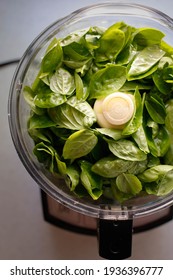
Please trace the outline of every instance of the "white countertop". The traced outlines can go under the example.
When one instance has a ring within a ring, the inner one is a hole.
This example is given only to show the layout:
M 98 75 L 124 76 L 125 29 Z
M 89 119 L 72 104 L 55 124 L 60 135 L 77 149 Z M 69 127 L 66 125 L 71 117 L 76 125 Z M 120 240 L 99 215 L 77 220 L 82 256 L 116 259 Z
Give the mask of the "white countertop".
M 92 236 L 83 235 L 66 231 L 44 221 L 43 217 L 39 187 L 37 185 L 30 176 L 19 159 L 11 139 L 8 123 L 7 108 L 7 104 L 10 84 L 15 70 L 15 65 L 0 68 L 0 93 L 1 97 L 0 106 L 0 126 L 1 130 L 0 135 L 0 259 L 41 259 L 58 259 L 56 260 L 75 259 L 101 259 L 98 255 L 97 241 L 96 237 Z M 24 0 L 0 0 L 0 62 L 15 58 L 20 58 L 28 46 L 37 35 L 45 28 L 56 20 L 83 6 L 100 2 L 95 0 L 62 0 L 32 0 L 28 1 Z M 173 259 L 173 220 L 164 225 L 148 231 L 133 235 L 133 249 L 131 259 Z M 142 0 L 140 1 L 129 1 L 148 5 L 156 8 L 173 18 L 173 2 L 169 0 Z

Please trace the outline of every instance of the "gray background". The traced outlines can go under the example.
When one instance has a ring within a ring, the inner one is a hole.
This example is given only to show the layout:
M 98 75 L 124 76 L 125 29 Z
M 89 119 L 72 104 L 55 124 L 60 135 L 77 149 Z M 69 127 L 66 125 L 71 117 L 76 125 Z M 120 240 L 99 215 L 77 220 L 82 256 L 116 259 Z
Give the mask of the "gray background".
M 56 227 L 44 221 L 43 218 L 40 197 L 40 191 L 37 185 L 24 168 L 18 157 L 12 142 L 8 126 L 7 111 L 7 103 L 10 85 L 15 69 L 15 65 L 0 68 L 0 174 L 0 259 L 87 259 L 100 259 L 97 252 L 97 241 L 95 237 L 72 233 Z M 67 15 L 73 11 L 84 6 L 100 2 L 95 0 L 48 0 L 27 0 L 0 0 L 0 61 L 21 57 L 28 46 L 39 33 L 50 24 L 62 17 Z M 173 220 L 165 225 L 133 236 L 133 254 L 131 259 L 173 259 L 173 244 L 172 240 L 173 232 Z M 148 5 L 156 8 L 173 18 L 173 2 L 169 0 L 147 0 L 139 1 L 129 1 Z

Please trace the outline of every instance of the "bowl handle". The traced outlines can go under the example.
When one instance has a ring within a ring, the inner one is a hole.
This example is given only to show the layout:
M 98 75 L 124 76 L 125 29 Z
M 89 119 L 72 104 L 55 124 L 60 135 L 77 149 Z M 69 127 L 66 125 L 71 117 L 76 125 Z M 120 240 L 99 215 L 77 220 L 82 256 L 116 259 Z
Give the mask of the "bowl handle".
M 106 259 L 113 260 L 117 260 L 129 258 L 131 256 L 132 238 L 132 231 L 133 221 L 132 219 L 122 220 L 114 220 L 98 219 L 98 228 L 97 226 L 98 232 L 98 239 L 99 255 L 104 258 Z

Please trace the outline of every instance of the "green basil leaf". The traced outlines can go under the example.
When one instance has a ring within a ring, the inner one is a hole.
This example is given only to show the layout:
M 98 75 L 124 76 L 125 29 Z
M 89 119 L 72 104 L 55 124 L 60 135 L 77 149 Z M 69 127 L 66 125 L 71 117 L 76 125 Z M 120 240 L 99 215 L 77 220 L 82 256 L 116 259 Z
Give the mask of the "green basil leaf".
M 144 100 L 143 102 L 139 91 L 137 87 L 134 94 L 135 104 L 135 111 L 132 118 L 131 119 L 127 124 L 123 130 L 122 134 L 124 135 L 128 135 L 132 134 L 137 131 L 140 126 L 141 126 L 143 118 L 143 106 Z
M 117 186 L 116 181 L 116 179 L 112 179 L 111 182 L 111 188 L 112 194 L 114 199 L 122 204 L 125 201 L 133 197 L 133 194 L 125 193 L 120 191 Z
M 142 189 L 142 185 L 138 178 L 135 176 L 136 175 L 123 173 L 119 175 L 116 180 L 116 184 L 118 188 L 121 192 L 123 192 L 127 194 L 131 194 L 135 195 L 139 193 Z
M 75 85 L 74 78 L 70 73 L 70 72 L 62 68 L 59 68 L 55 73 L 50 79 L 50 89 L 54 92 L 63 95 L 70 95 L 74 92 L 75 88 Z
M 83 82 L 80 76 L 75 72 L 74 78 L 75 78 L 76 95 L 77 99 L 83 99 L 84 94 L 83 87 Z
M 164 156 L 164 164 L 169 165 L 173 165 L 173 143 L 171 143 L 165 155 Z
M 73 63 L 69 61 L 65 64 L 67 65 L 67 63 L 70 63 L 70 66 L 69 67 L 73 69 L 75 69 L 76 73 L 78 73 L 82 76 L 81 77 L 85 76 L 92 67 L 92 59 L 87 60 L 85 63 L 76 63 L 75 61 L 74 65 L 71 64 Z
M 152 74 L 153 80 L 156 86 L 161 93 L 165 94 L 165 95 L 170 93 L 172 89 L 172 86 L 165 81 L 163 75 L 164 75 L 163 71 L 165 70 L 161 69 L 157 69 L 157 71 L 156 71 Z
M 96 116 L 94 111 L 87 101 L 79 100 L 75 97 L 77 96 L 72 96 L 72 97 L 68 99 L 67 104 L 79 111 L 79 112 L 83 114 L 83 122 L 86 127 L 88 127 L 92 126 L 95 121 L 96 123 Z
M 87 71 L 88 71 L 92 61 L 91 59 L 81 60 L 83 61 L 78 60 L 80 61 L 76 60 L 68 59 L 64 59 L 63 61 L 66 66 L 72 69 L 75 69 L 77 73 L 78 72 L 82 73 L 83 76 Z
M 146 127 L 145 131 L 146 133 L 147 141 L 149 148 L 150 151 L 153 156 L 158 157 L 162 157 L 165 155 L 169 148 L 170 144 L 170 137 L 167 131 L 164 126 L 160 126 L 162 127 L 159 127 L 158 132 L 153 131 L 153 129 L 149 128 Z
M 64 56 L 65 54 L 64 60 L 67 60 L 66 57 L 67 55 L 68 59 L 69 60 L 78 61 L 85 61 L 89 59 L 90 57 L 91 59 L 91 54 L 87 48 L 82 44 L 76 42 L 72 42 L 72 43 L 65 46 L 63 48 Z
M 162 40 L 160 44 L 161 49 L 167 53 L 167 54 L 171 56 L 172 54 L 173 56 L 173 47 L 166 42 Z
M 80 130 L 80 129 L 92 126 L 95 121 L 96 123 L 96 117 L 94 111 L 91 107 L 88 102 L 80 100 L 79 100 L 74 96 L 70 98 L 69 98 L 67 102 L 66 103 L 61 105 L 54 108 L 50 108 L 48 112 L 51 118 L 58 126 L 62 128 L 66 128 L 74 130 Z
M 25 86 L 23 90 L 23 94 L 26 101 L 29 105 L 30 106 L 32 111 L 38 115 L 43 115 L 45 112 L 46 111 L 42 108 L 37 107 L 35 104 L 34 99 L 36 95 L 32 89 L 29 86 Z
M 60 159 L 59 155 L 55 152 L 54 156 L 55 158 L 56 165 L 57 171 L 55 168 L 55 172 L 61 174 L 61 175 L 65 175 L 66 173 L 66 163 L 60 160 Z
M 145 170 L 146 170 L 148 162 L 148 157 L 146 160 L 140 161 L 136 161 L 132 162 L 131 166 L 130 164 L 128 169 L 129 170 L 125 171 L 131 174 L 137 175 L 141 173 Z
M 36 129 L 32 128 L 34 129 L 28 129 L 28 132 L 30 136 L 34 141 L 35 143 L 39 143 L 41 141 L 46 142 L 51 144 L 51 136 L 49 131 L 47 129 L 45 132 L 45 129 Z
M 76 31 L 78 32 L 73 32 L 68 35 L 64 38 L 63 37 L 60 41 L 60 45 L 63 47 L 69 45 L 74 42 L 81 43 L 79 42 L 83 39 L 84 35 L 88 32 L 88 29 L 84 29 L 80 30 Z
M 167 83 L 168 83 L 172 84 L 173 82 L 173 66 L 170 66 L 164 69 L 163 70 L 163 80 Z M 172 85 L 170 85 L 168 86 L 171 87 L 172 90 Z
M 119 29 L 119 24 L 116 23 L 108 28 L 103 34 L 99 40 L 100 46 L 95 52 L 96 61 L 101 62 L 99 61 L 104 61 L 109 60 L 112 62 L 116 57 L 122 49 L 125 43 L 125 33 Z
M 36 95 L 34 99 L 34 103 L 37 107 L 42 108 L 52 108 L 60 105 L 67 101 L 66 96 L 52 92 L 43 92 L 45 93 L 40 93 Z
M 49 46 L 45 55 L 42 60 L 41 66 L 42 72 L 51 72 L 53 71 L 61 65 L 63 56 L 62 48 L 61 47 L 58 40 L 54 39 L 53 43 Z
M 124 85 L 122 86 L 120 90 L 124 92 L 133 91 L 135 91 L 138 87 L 138 90 L 150 90 L 152 87 L 152 85 L 147 83 L 143 83 L 140 81 L 126 81 Z
M 41 73 L 39 77 L 39 79 L 41 79 L 46 85 L 50 86 L 50 78 L 51 78 L 53 74 L 48 72 L 46 73 Z
M 160 159 L 159 158 L 152 155 L 153 154 L 148 154 L 147 161 L 148 161 L 147 164 L 147 168 L 150 168 L 155 166 L 160 165 Z
M 96 200 L 101 196 L 103 192 L 102 187 L 102 179 L 97 174 L 93 173 L 91 169 L 92 165 L 92 164 L 86 161 L 82 161 L 81 160 L 80 165 L 82 171 L 80 177 L 81 181 L 83 185 L 86 189 L 90 196 L 95 200 Z
M 133 43 L 135 43 L 140 46 L 145 47 L 147 46 L 160 44 L 160 43 L 162 39 L 165 35 L 164 33 L 157 29 L 153 28 L 148 28 L 149 27 L 145 28 L 140 28 L 136 31 L 136 35 L 134 36 Z
M 146 182 L 153 182 L 161 179 L 168 171 L 173 170 L 173 166 L 169 165 L 157 165 L 159 166 L 155 166 L 150 168 L 146 170 L 142 173 L 138 175 L 138 177 L 141 181 Z
M 65 103 L 60 106 L 55 107 L 48 110 L 48 113 L 50 117 L 56 125 L 60 128 L 65 128 L 73 130 L 79 130 L 85 128 L 86 126 L 84 123 L 84 115 L 80 112 L 74 108 L 69 105 Z
M 122 130 L 110 128 L 96 128 L 96 132 L 98 132 L 102 135 L 107 136 L 115 140 L 118 140 L 125 137 L 122 133 Z
M 63 150 L 63 157 L 66 159 L 74 159 L 82 157 L 90 153 L 97 143 L 98 140 L 94 133 L 92 131 L 85 129 L 72 133 L 65 143 Z
M 143 74 L 147 77 L 149 73 L 150 74 L 149 70 L 151 70 L 154 65 L 162 58 L 165 53 L 158 45 L 151 45 L 153 46 L 148 46 L 138 53 L 132 62 L 128 70 L 127 77 L 128 80 L 130 80 L 139 78 L 141 74 Z
M 67 167 L 66 171 L 66 175 L 67 175 L 65 179 L 67 184 L 72 192 L 73 191 L 74 191 L 76 187 L 79 183 L 80 175 L 80 173 L 76 166 L 72 165 L 71 165 Z
M 124 47 L 117 57 L 116 60 L 117 64 L 122 65 L 126 65 L 132 61 L 137 53 L 137 50 L 135 46 L 131 44 L 129 44 L 125 47 Z
M 85 37 L 86 43 L 85 43 L 88 49 L 93 50 L 98 48 L 99 46 L 99 41 L 100 35 L 98 34 L 86 34 Z
M 45 114 L 46 115 L 37 116 L 39 115 L 33 114 L 29 119 L 28 125 L 28 129 L 44 128 L 46 128 L 51 127 L 56 125 L 49 117 L 49 116 Z
M 108 178 L 114 178 L 118 176 L 120 174 L 127 171 L 133 164 L 133 162 L 121 159 L 115 158 L 117 157 L 113 157 L 109 156 L 111 157 L 106 157 L 101 159 L 95 163 L 92 167 L 92 171 L 97 174 L 103 177 Z
M 116 141 L 112 140 L 107 140 L 109 148 L 112 153 L 119 158 L 131 161 L 142 161 L 146 159 L 146 154 L 142 151 L 131 141 L 129 140 L 124 139 Z
M 172 169 L 166 173 L 163 177 L 159 184 L 158 185 L 157 195 L 159 196 L 163 196 L 167 195 L 171 192 L 173 191 L 173 171 Z
M 159 98 L 159 96 L 155 94 L 150 94 L 152 95 L 148 95 L 145 101 L 145 105 L 148 112 L 150 116 L 156 123 L 160 124 L 164 124 L 165 122 L 166 113 L 166 109 L 164 104 L 161 98 Z
M 166 112 L 165 125 L 166 129 L 172 134 L 173 134 L 173 99 L 171 99 L 167 102 L 166 107 Z
M 134 134 L 132 134 L 132 136 L 135 141 L 140 149 L 141 150 L 146 153 L 149 153 L 150 152 L 149 149 L 147 141 L 147 138 L 143 127 L 142 124 Z
M 155 182 L 146 183 L 145 188 L 146 192 L 149 194 L 153 194 L 159 196 L 164 196 L 170 194 L 173 190 L 173 169 L 170 169 L 170 170 L 166 172 L 160 177 L 158 182 L 157 183 Z
M 42 142 L 41 142 L 36 145 L 35 146 L 33 152 L 36 156 L 39 162 L 44 163 L 45 166 L 51 173 L 58 172 L 61 174 L 65 174 L 66 170 L 66 164 L 60 160 L 58 155 L 54 148 L 51 146 Z
M 122 87 L 126 80 L 126 68 L 123 66 L 114 65 L 110 65 L 105 68 L 101 70 L 99 70 L 92 76 L 90 84 L 90 94 L 89 98 L 91 99 L 94 98 L 98 98 L 103 96 L 107 96 L 109 94 L 114 92 L 118 90 Z

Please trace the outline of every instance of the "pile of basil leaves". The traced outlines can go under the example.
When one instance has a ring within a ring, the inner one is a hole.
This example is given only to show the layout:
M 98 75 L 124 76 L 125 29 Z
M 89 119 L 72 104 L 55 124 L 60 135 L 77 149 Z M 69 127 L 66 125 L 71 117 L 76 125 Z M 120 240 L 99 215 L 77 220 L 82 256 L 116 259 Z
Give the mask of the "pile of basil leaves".
M 163 40 L 165 35 L 159 30 L 150 27 L 136 28 L 123 22 L 117 22 L 108 28 L 92 27 L 69 34 L 66 38 L 54 38 L 48 47 L 42 60 L 39 72 L 32 85 L 24 85 L 23 94 L 31 109 L 31 113 L 28 122 L 28 133 L 33 138 L 35 146 L 33 152 L 40 163 L 54 175 L 58 174 L 66 180 L 67 187 L 79 197 L 88 196 L 95 200 L 102 196 L 106 196 L 122 203 L 126 200 L 141 195 L 150 195 L 163 196 L 169 194 L 173 189 L 173 47 Z M 99 127 L 93 108 L 94 101 L 116 91 L 126 92 L 134 95 L 135 105 L 135 111 L 133 117 L 122 130 Z

